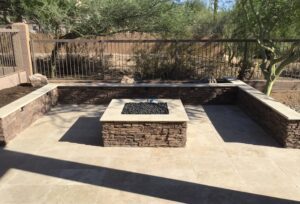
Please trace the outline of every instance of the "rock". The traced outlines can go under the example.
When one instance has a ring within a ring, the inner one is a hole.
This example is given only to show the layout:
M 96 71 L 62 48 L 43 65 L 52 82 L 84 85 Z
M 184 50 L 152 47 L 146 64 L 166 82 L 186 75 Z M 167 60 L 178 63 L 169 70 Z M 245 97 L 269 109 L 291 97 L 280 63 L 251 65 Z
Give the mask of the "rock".
M 135 82 L 136 81 L 132 78 L 125 75 L 124 75 L 121 81 L 122 84 L 134 84 Z
M 202 79 L 201 78 L 201 82 L 206 83 L 217 83 L 217 80 L 212 76 L 208 76 L 210 77 L 206 77 Z
M 33 87 L 41 87 L 47 84 L 48 84 L 48 80 L 47 77 L 41 74 L 36 74 L 29 76 L 29 78 L 30 82 Z
M 139 103 L 125 103 L 124 107 L 122 111 L 122 114 L 169 114 L 167 103 L 153 103 L 145 102 L 141 102 Z

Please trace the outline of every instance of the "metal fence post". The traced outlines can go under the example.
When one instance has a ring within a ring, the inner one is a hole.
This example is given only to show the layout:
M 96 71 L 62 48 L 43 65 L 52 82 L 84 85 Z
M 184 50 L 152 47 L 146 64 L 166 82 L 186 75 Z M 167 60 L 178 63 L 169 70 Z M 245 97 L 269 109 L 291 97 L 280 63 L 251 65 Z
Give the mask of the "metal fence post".
M 245 41 L 244 48 L 244 61 L 243 59 L 244 63 L 245 64 L 246 64 L 248 60 L 248 41 Z

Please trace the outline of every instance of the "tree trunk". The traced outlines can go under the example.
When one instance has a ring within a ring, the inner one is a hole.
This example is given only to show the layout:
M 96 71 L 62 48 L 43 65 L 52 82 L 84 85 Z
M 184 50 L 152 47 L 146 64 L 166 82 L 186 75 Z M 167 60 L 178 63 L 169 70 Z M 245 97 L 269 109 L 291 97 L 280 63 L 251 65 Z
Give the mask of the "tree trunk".
M 275 80 L 275 79 L 268 78 L 266 84 L 264 92 L 267 96 L 270 96 L 272 90 Z
M 63 47 L 64 43 L 62 43 L 56 42 L 54 48 L 51 53 L 50 64 L 50 76 L 51 78 L 55 78 L 57 72 L 56 67 L 56 62 L 58 55 L 59 50 Z M 74 39 L 79 37 L 80 36 L 75 33 L 69 33 L 65 35 L 60 37 L 59 39 Z M 60 71 L 59 69 L 58 71 Z

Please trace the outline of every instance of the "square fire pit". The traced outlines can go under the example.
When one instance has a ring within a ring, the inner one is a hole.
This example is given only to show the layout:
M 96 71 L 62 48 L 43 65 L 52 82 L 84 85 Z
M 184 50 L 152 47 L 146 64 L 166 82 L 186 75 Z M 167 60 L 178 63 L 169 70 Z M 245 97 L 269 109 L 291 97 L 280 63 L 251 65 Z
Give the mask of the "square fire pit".
M 105 111 L 100 120 L 102 127 L 102 135 L 104 146 L 132 146 L 155 147 L 184 147 L 186 143 L 187 122 L 189 120 L 182 103 L 181 100 L 175 99 L 157 99 L 153 100 L 141 99 L 113 99 Z

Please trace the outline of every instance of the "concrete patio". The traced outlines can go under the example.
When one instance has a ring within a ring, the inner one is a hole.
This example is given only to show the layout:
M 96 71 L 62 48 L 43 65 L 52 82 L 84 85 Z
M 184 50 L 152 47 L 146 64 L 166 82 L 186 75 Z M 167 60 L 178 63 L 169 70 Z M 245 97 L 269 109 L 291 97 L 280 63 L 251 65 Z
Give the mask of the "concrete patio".
M 156 148 L 102 147 L 100 140 L 100 130 L 99 117 L 105 111 L 105 106 L 81 105 L 70 105 L 66 106 L 57 106 L 45 116 L 38 120 L 27 129 L 20 134 L 5 147 L 0 149 L 0 203 L 169 203 L 173 202 L 198 203 L 298 203 L 300 199 L 300 149 L 288 149 L 280 148 L 276 141 L 249 118 L 237 106 L 185 106 L 190 119 L 188 126 L 187 144 L 185 148 Z

